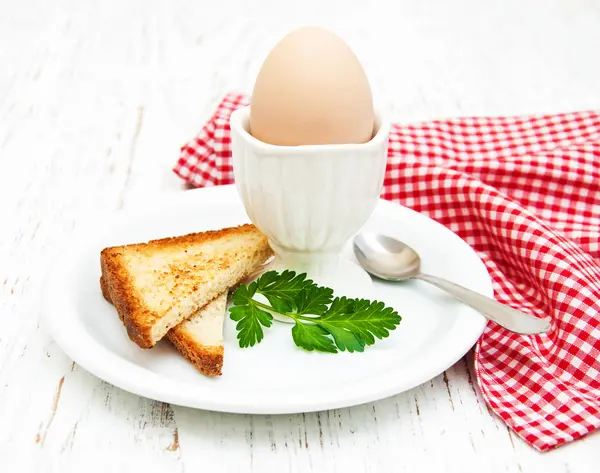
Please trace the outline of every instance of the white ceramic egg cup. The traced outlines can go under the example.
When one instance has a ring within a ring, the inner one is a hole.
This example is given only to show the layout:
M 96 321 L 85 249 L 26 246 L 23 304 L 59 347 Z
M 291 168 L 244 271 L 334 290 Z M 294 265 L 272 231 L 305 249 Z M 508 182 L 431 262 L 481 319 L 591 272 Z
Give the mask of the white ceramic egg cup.
M 377 116 L 373 138 L 365 144 L 281 146 L 267 144 L 254 138 L 249 131 L 250 106 L 232 112 L 230 123 L 232 135 L 232 157 L 235 182 L 250 220 L 268 239 L 276 256 L 265 270 L 291 270 L 305 274 L 318 284 L 332 288 L 336 296 L 371 298 L 373 284 L 369 275 L 356 263 L 343 255 L 344 248 L 370 217 L 381 194 L 386 167 L 389 129 L 389 124 Z

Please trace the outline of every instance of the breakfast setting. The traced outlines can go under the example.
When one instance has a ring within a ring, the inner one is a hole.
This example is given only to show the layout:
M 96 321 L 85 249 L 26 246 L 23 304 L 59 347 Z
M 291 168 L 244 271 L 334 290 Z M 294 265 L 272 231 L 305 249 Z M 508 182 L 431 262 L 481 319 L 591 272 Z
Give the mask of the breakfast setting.
M 39 212 L 32 209 L 30 247 L 54 225 L 62 227 L 52 241 L 39 285 L 39 312 L 33 344 L 45 353 L 44 366 L 23 348 L 18 362 L 7 357 L 4 403 L 6 425 L 18 425 L 8 406 L 23 406 L 21 434 L 5 432 L 1 453 L 8 471 L 76 471 L 106 468 L 111 457 L 117 471 L 185 471 L 205 467 L 217 471 L 389 471 L 433 468 L 437 471 L 593 471 L 600 425 L 600 110 L 575 106 L 549 111 L 514 107 L 515 113 L 456 112 L 422 119 L 403 118 L 373 72 L 367 49 L 345 29 L 305 21 L 273 30 L 242 90 L 221 79 L 202 115 L 175 133 L 161 122 L 160 94 L 142 86 L 135 94 L 141 105 L 132 109 L 131 142 L 103 148 L 108 160 L 103 170 L 84 156 L 77 172 L 91 176 L 71 193 L 61 184 L 72 172 L 56 163 L 44 168 L 55 184 L 40 184 Z M 180 188 L 165 194 L 154 184 L 144 159 L 156 159 L 158 172 Z M 28 289 L 7 273 L 5 314 L 10 313 L 10 301 Z M 50 188 L 74 209 L 57 212 L 53 197 L 42 203 Z M 43 418 L 27 447 L 19 440 L 35 422 L 38 410 Z M 51 412 L 46 415 L 37 399 L 46 384 Z M 11 372 L 31 358 L 29 372 L 17 382 Z M 237 65 L 253 46 L 238 44 Z M 5 332 L 18 341 L 16 318 Z M 85 129 L 78 143 L 102 132 Z M 22 400 L 17 385 L 32 387 Z M 69 212 L 81 212 L 68 229 Z M 167 45 L 155 42 L 156 55 Z M 211 50 L 198 38 L 199 50 Z M 112 117 L 114 131 L 122 117 Z

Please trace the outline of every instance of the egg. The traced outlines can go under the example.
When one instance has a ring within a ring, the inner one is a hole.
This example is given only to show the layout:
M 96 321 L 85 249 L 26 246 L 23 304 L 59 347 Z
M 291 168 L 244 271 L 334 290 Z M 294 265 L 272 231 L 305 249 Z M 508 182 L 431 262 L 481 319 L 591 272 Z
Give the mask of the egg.
M 318 145 L 327 144 L 358 144 L 367 142 L 372 138 L 375 120 L 372 94 L 368 78 L 356 55 L 342 39 L 326 29 L 315 27 L 303 27 L 288 33 L 268 54 L 257 76 L 252 94 L 249 128 L 251 135 L 262 142 L 282 146 Z

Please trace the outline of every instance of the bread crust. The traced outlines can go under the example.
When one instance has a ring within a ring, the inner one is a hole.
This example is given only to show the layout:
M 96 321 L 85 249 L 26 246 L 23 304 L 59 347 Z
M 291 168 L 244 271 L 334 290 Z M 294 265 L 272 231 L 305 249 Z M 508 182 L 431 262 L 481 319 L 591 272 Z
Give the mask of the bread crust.
M 169 330 L 167 337 L 170 342 L 176 347 L 178 351 L 202 373 L 209 376 L 221 376 L 224 359 L 224 347 L 220 346 L 200 346 L 194 341 L 193 337 L 184 330 L 180 330 L 179 325 Z
M 109 294 L 109 299 L 115 307 L 120 318 L 126 329 L 129 338 L 142 348 L 151 348 L 154 344 L 150 336 L 152 324 L 155 318 L 153 314 L 142 305 L 136 292 L 129 289 L 134 286 L 132 279 L 122 264 L 123 251 L 122 247 L 104 248 L 101 252 L 101 269 L 104 286 L 103 293 Z
M 105 248 L 105 250 L 116 249 L 121 249 L 125 247 L 131 248 L 152 245 L 159 249 L 162 247 L 170 247 L 174 245 L 181 245 L 192 244 L 196 245 L 223 238 L 232 234 L 236 234 L 240 235 L 247 234 L 254 234 L 259 230 L 252 224 L 242 224 L 242 225 L 215 230 L 209 230 L 202 232 L 194 232 L 183 235 L 149 240 L 146 242 L 134 243 L 126 245 L 113 246 Z

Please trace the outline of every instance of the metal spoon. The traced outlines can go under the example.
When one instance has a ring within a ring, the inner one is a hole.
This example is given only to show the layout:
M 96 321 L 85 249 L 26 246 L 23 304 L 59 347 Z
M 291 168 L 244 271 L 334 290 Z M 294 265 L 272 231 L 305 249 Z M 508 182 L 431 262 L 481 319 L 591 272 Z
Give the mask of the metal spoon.
M 479 311 L 487 318 L 513 332 L 526 335 L 544 333 L 550 330 L 550 318 L 539 318 L 523 313 L 483 295 L 459 285 L 435 276 L 420 273 L 420 258 L 417 252 L 404 243 L 390 237 L 377 234 L 363 233 L 356 236 L 353 243 L 354 252 L 359 262 L 366 271 L 379 278 L 392 281 L 401 281 L 409 279 L 418 279 L 429 283 L 449 293 L 464 303 Z

